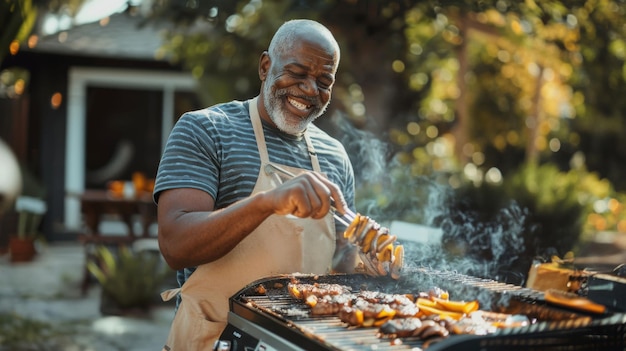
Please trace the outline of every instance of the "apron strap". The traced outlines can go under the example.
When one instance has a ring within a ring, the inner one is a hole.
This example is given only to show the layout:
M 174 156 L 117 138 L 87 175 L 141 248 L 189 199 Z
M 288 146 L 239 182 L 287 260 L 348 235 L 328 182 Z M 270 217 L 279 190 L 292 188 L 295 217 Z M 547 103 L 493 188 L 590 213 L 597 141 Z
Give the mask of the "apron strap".
M 304 137 L 306 142 L 312 165 L 314 171 L 319 172 L 321 173 L 321 169 L 317 155 L 309 136 L 309 135 L 305 130 Z
M 269 163 L 269 158 L 263 132 L 262 124 L 257 105 L 258 97 L 248 100 L 251 120 L 259 152 L 261 163 L 262 165 Z
M 160 295 L 163 301 L 168 301 L 172 299 L 178 295 L 180 293 L 181 289 L 182 288 L 172 288 L 174 289 L 169 289 L 162 292 L 161 293 Z
M 270 163 L 266 143 L 265 142 L 262 124 L 257 105 L 258 99 L 258 97 L 248 100 L 250 115 L 253 128 L 258 147 L 262 165 Z M 321 172 L 321 169 L 317 155 L 307 131 L 304 132 L 304 137 L 310 157 L 313 171 Z

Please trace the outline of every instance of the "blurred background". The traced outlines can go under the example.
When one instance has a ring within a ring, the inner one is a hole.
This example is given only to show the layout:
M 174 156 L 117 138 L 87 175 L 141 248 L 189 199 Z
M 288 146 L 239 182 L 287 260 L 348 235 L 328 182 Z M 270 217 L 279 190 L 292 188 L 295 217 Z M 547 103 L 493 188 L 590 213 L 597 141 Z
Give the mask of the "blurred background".
M 181 112 L 232 99 L 246 99 L 258 93 L 257 62 L 275 29 L 286 19 L 307 17 L 318 20 L 333 30 L 342 48 L 342 58 L 330 111 L 318 124 L 344 143 L 351 155 L 358 178 L 358 209 L 382 222 L 396 220 L 444 229 L 444 237 L 453 235 L 457 249 L 483 251 L 491 245 L 485 238 L 479 245 L 460 245 L 498 225 L 522 238 L 509 254 L 519 254 L 519 267 L 525 267 L 534 255 L 563 254 L 596 232 L 626 232 L 624 205 L 626 144 L 624 140 L 626 31 L 624 1 L 357 1 L 341 0 L 312 3 L 299 1 L 179 1 L 12 0 L 2 2 L 0 135 L 15 153 L 25 175 L 24 193 L 44 198 L 48 205 L 41 229 L 47 240 L 65 240 L 81 229 L 79 194 L 90 188 L 104 188 L 112 180 L 130 180 L 137 171 L 153 179 L 165 138 Z
M 14 153 L 22 174 L 21 195 L 41 199 L 47 205 L 36 230 L 47 242 L 74 241 L 87 231 L 101 232 L 100 222 L 85 221 L 85 194 L 93 190 L 124 192 L 131 188 L 133 196 L 149 195 L 163 145 L 173 124 L 183 112 L 232 99 L 247 99 L 258 94 L 258 59 L 278 25 L 291 18 L 311 18 L 324 23 L 335 35 L 343 52 L 329 111 L 315 123 L 346 145 L 357 175 L 357 210 L 398 231 L 402 239 L 424 243 L 407 251 L 411 264 L 438 266 L 491 277 L 513 275 L 521 285 L 532 261 L 600 253 L 606 260 L 589 263 L 608 267 L 624 261 L 623 250 L 613 244 L 626 241 L 626 99 L 626 4 L 624 0 L 534 1 L 337 0 L 317 1 L 283 0 L 203 1 L 179 0 L 106 1 L 102 0 L 9 0 L 0 2 L 0 137 Z M 6 245 L 17 217 L 9 207 L 2 219 L 0 246 Z M 143 236 L 153 238 L 152 216 L 140 211 Z

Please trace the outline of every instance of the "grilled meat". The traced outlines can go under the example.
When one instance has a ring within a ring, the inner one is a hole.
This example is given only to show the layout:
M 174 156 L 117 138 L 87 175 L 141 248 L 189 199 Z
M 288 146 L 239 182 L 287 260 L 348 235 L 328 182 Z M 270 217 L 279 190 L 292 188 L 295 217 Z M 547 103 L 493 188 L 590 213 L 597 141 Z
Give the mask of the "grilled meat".
M 448 329 L 443 325 L 432 319 L 426 319 L 424 320 L 414 317 L 394 319 L 382 324 L 379 329 L 379 332 L 384 335 L 390 337 L 418 337 L 425 339 L 432 337 L 445 337 L 449 335 Z
M 351 289 L 347 286 L 336 284 L 326 284 L 322 283 L 310 284 L 303 284 L 295 282 L 288 283 L 288 290 L 291 296 L 297 299 L 306 300 L 310 296 L 322 297 L 328 295 L 337 295 L 350 293 Z
M 401 318 L 388 321 L 383 324 L 379 329 L 380 332 L 385 335 L 391 337 L 399 337 L 401 338 L 414 336 L 414 332 L 419 329 L 423 325 L 421 319 L 414 317 L 409 318 Z
M 343 307 L 347 306 L 351 306 L 356 296 L 352 294 L 339 294 L 337 295 L 327 295 L 320 297 L 313 295 L 309 296 L 306 300 L 307 305 L 311 306 L 311 315 L 337 315 L 341 311 Z
M 288 284 L 288 291 L 294 298 L 304 301 L 311 309 L 311 315 L 335 315 L 349 327 L 379 327 L 380 336 L 393 338 L 414 337 L 432 340 L 444 338 L 451 334 L 484 334 L 493 332 L 498 327 L 514 326 L 524 324 L 510 315 L 479 310 L 478 301 L 467 301 L 450 300 L 448 292 L 436 287 L 416 294 L 416 298 L 409 294 L 394 294 L 368 290 L 352 292 L 350 287 L 338 284 L 301 284 L 294 280 Z
M 350 325 L 351 326 L 365 327 L 380 326 L 385 322 L 393 318 L 396 312 L 388 304 L 375 303 L 369 302 L 361 298 L 357 298 L 351 306 L 346 306 L 342 308 L 338 315 L 341 321 Z

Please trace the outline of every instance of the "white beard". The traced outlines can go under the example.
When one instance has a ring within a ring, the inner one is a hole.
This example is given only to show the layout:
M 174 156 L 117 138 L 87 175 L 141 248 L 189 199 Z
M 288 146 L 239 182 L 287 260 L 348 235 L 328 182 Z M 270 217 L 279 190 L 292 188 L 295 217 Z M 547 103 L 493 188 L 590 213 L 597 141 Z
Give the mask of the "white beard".
M 297 123 L 293 123 L 287 116 L 288 111 L 285 110 L 282 104 L 282 98 L 288 95 L 286 89 L 284 89 L 273 92 L 271 85 L 266 82 L 263 86 L 263 103 L 270 118 L 274 123 L 278 129 L 285 133 L 293 135 L 300 135 L 305 131 L 309 124 L 322 115 L 329 103 L 326 103 L 321 110 L 312 110 L 309 116 L 304 119 L 299 119 Z

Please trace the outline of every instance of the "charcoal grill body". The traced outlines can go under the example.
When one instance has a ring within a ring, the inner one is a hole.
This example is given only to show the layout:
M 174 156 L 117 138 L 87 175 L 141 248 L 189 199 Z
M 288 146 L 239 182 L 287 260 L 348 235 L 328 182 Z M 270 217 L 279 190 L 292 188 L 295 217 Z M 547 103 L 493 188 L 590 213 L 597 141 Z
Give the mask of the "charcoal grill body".
M 220 339 L 231 345 L 226 350 L 409 350 L 426 349 L 430 351 L 469 350 L 493 351 L 534 350 L 554 351 L 559 350 L 626 350 L 626 314 L 614 312 L 596 315 L 549 305 L 542 298 L 542 293 L 517 286 L 453 273 L 422 270 L 406 274 L 399 280 L 382 277 L 371 277 L 357 274 L 312 276 L 306 275 L 270 277 L 254 282 L 230 298 L 229 324 Z M 336 316 L 311 316 L 305 303 L 291 297 L 286 287 L 294 278 L 303 283 L 318 283 L 341 284 L 351 287 L 353 291 L 372 290 L 390 293 L 416 293 L 436 286 L 448 290 L 452 298 L 465 300 L 478 299 L 482 309 L 508 313 L 524 314 L 537 321 L 529 326 L 500 329 L 496 333 L 487 335 L 452 335 L 438 341 L 425 341 L 418 338 L 406 338 L 395 340 L 378 337 L 378 328 L 347 328 Z

